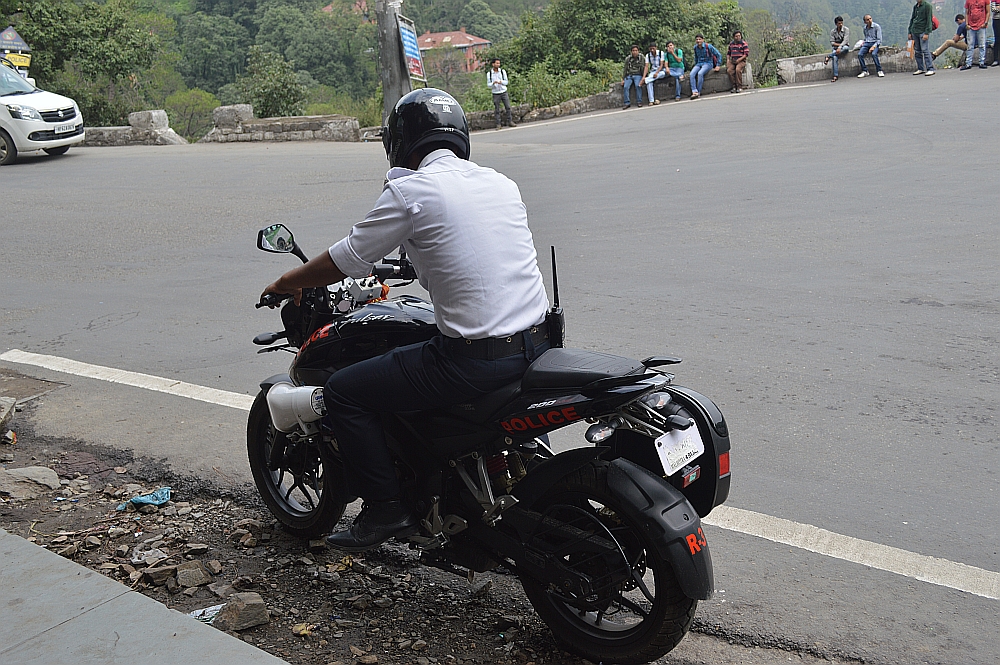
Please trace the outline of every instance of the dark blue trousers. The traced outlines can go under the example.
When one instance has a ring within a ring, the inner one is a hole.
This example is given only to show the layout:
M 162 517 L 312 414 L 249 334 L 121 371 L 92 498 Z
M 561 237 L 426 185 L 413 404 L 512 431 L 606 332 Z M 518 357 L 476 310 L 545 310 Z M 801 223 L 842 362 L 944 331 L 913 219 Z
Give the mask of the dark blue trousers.
M 467 402 L 519 379 L 530 364 L 525 353 L 496 360 L 469 359 L 454 352 L 456 344 L 439 335 L 426 342 L 397 348 L 382 356 L 357 363 L 333 374 L 325 385 L 324 394 L 327 410 L 344 463 L 348 493 L 370 501 L 384 501 L 399 497 L 401 491 L 380 420 L 380 412 L 428 410 Z M 536 355 L 548 348 L 537 347 Z

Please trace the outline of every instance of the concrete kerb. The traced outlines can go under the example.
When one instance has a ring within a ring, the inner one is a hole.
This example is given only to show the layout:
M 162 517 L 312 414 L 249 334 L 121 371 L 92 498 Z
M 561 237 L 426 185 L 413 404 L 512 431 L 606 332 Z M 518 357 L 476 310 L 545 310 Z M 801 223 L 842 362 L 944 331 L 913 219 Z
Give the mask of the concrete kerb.
M 55 663 L 72 663 L 76 665 L 105 665 L 109 663 L 129 663 L 133 665 L 175 665 L 179 662 L 211 662 L 217 665 L 281 665 L 285 662 L 236 638 L 175 611 L 111 579 L 0 529 L 0 606 L 5 608 L 4 621 L 0 623 L 0 664 L 51 665 Z

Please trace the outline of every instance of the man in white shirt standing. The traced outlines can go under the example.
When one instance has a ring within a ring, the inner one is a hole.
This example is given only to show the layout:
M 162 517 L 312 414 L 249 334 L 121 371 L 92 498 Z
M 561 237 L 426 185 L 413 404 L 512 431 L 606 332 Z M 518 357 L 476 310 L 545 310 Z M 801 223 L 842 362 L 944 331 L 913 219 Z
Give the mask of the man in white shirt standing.
M 501 105 L 505 108 L 508 126 L 512 127 L 516 126 L 513 121 L 510 101 L 507 89 L 509 82 L 507 74 L 505 70 L 501 68 L 501 62 L 499 58 L 493 58 L 491 61 L 491 68 L 487 73 L 487 85 L 491 89 L 495 111 L 496 129 L 500 130 L 502 126 L 501 121 Z
M 324 398 L 345 467 L 346 493 L 364 498 L 365 506 L 351 528 L 328 536 L 327 543 L 345 551 L 365 551 L 391 538 L 415 534 L 418 525 L 403 497 L 381 424 L 379 412 L 426 410 L 465 402 L 519 380 L 534 358 L 549 347 L 545 317 L 548 304 L 524 207 L 517 185 L 501 174 L 468 161 L 470 147 L 467 120 L 459 104 L 447 93 L 426 87 L 401 97 L 383 128 L 383 141 L 391 166 L 381 196 L 367 216 L 327 252 L 290 271 L 266 288 L 263 294 L 291 294 L 298 302 L 302 288 L 324 286 L 349 277 L 360 278 L 370 274 L 374 263 L 401 246 L 405 248 L 421 284 L 432 298 L 439 335 L 426 342 L 397 348 L 384 355 L 351 365 L 334 373 L 325 385 Z

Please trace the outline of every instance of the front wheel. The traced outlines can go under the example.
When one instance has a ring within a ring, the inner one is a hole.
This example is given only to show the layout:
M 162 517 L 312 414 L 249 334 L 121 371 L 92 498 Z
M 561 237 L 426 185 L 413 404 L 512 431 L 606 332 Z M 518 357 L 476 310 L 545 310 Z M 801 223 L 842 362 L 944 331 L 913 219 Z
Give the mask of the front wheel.
M 69 146 L 63 146 L 59 147 L 43 149 L 45 153 L 51 156 L 57 156 L 65 154 L 69 150 Z
M 590 596 L 575 597 L 554 586 L 523 575 L 521 581 L 530 602 L 563 648 L 590 661 L 628 664 L 651 662 L 673 649 L 687 633 L 693 620 L 698 602 L 683 595 L 669 563 L 658 555 L 654 544 L 641 527 L 632 510 L 609 490 L 607 480 L 608 462 L 595 461 L 561 480 L 533 508 L 579 532 L 611 541 L 621 553 L 621 557 L 594 556 L 584 550 L 564 557 L 565 565 L 594 581 Z M 567 543 L 551 543 L 549 549 L 573 550 Z
M 307 441 L 293 441 L 285 434 L 274 428 L 267 405 L 265 392 L 260 392 L 251 407 L 247 431 L 248 458 L 255 483 L 259 493 L 270 511 L 290 534 L 304 538 L 315 538 L 331 531 L 343 514 L 345 506 L 339 487 L 343 476 L 342 464 L 329 445 L 312 443 Z
M 2 129 L 0 129 L 0 166 L 12 164 L 17 160 L 17 149 L 10 135 Z

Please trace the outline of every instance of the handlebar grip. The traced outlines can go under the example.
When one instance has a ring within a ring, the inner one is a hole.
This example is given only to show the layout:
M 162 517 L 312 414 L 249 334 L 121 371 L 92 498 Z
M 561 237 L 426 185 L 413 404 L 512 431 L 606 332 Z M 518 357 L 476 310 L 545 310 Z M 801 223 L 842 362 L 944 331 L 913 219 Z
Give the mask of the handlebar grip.
M 388 278 L 396 277 L 399 269 L 398 267 L 390 265 L 374 265 L 372 271 L 372 275 L 382 281 Z
M 285 300 L 292 298 L 291 294 L 267 294 L 262 296 L 260 301 L 255 306 L 255 308 L 269 307 L 273 307 L 278 305 Z

